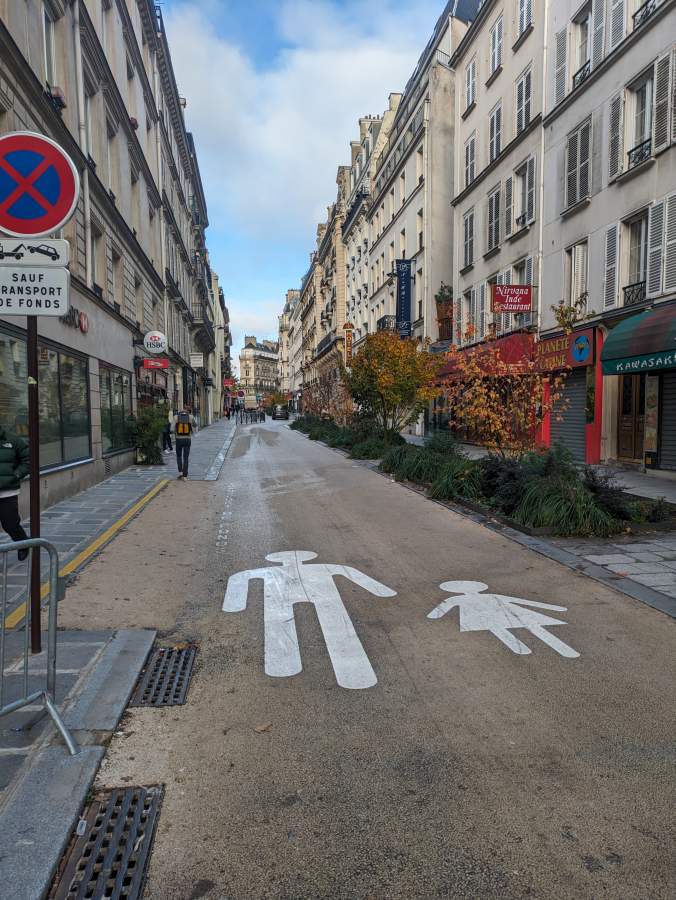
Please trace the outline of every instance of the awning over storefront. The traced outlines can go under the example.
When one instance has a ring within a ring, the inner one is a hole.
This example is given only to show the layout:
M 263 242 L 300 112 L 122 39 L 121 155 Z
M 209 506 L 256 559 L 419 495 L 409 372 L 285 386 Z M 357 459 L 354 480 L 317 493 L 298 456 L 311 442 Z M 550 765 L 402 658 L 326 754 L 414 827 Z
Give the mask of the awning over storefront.
M 619 324 L 609 334 L 602 349 L 601 358 L 604 375 L 629 374 L 664 370 L 676 368 L 676 302 L 670 302 L 664 305 L 630 317 Z

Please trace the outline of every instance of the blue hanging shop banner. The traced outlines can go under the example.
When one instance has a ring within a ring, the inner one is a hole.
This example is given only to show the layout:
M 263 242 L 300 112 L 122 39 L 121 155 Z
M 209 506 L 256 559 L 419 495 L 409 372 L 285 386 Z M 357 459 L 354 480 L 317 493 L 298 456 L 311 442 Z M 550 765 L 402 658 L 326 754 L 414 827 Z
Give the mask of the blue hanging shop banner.
M 395 262 L 397 279 L 396 327 L 401 338 L 406 338 L 411 337 L 411 260 L 402 259 Z

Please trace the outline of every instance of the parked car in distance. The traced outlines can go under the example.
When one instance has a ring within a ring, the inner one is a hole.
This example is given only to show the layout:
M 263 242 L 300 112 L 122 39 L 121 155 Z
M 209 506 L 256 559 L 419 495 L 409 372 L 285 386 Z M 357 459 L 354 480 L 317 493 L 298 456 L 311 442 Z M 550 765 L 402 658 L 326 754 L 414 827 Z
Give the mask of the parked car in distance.
M 289 420 L 289 411 L 287 407 L 282 405 L 276 405 L 273 410 L 272 415 L 272 420 L 280 419 Z

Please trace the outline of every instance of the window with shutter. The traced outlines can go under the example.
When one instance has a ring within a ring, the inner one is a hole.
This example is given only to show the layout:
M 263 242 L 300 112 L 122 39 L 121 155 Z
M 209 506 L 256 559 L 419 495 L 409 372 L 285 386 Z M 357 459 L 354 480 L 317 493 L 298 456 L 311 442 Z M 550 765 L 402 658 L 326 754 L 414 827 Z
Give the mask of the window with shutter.
M 491 74 L 495 72 L 502 64 L 503 36 L 503 20 L 501 15 L 491 30 Z
M 532 0 L 519 0 L 519 20 L 518 24 L 519 28 L 519 35 L 521 35 L 532 22 L 533 17 L 532 8 L 533 7 Z
M 478 335 L 480 339 L 484 337 L 486 333 L 486 283 L 482 282 L 479 287 L 479 306 Z
M 473 59 L 466 68 L 465 76 L 466 78 L 466 108 L 470 108 L 475 101 L 476 95 L 476 59 Z
M 512 234 L 513 226 L 513 177 L 509 176 L 505 182 L 505 236 L 507 237 Z
M 671 142 L 676 144 L 676 46 L 672 52 L 671 75 Z
M 672 194 L 666 201 L 666 218 L 664 260 L 664 288 L 665 292 L 669 292 L 676 291 L 676 194 Z
M 612 99 L 610 104 L 609 123 L 609 179 L 615 179 L 622 171 L 624 140 L 624 96 L 621 94 Z
M 579 132 L 577 130 L 568 136 L 566 151 L 566 176 L 565 199 L 565 207 L 570 208 L 578 202 L 577 186 L 578 182 L 577 177 L 579 154 Z
M 517 134 L 523 130 L 524 126 L 524 83 L 522 78 L 518 80 L 516 94 L 517 92 L 516 113 L 516 130 Z
M 535 219 L 535 157 L 531 157 L 527 162 L 527 190 L 526 217 L 527 223 L 532 223 Z
M 469 210 L 464 217 L 464 266 L 466 267 L 473 264 L 474 258 L 474 210 Z
M 592 51 L 591 56 L 592 68 L 596 68 L 602 60 L 604 55 L 605 25 L 605 4 L 606 0 L 593 0 L 592 9 Z
M 617 224 L 612 226 L 606 231 L 605 246 L 605 271 L 603 301 L 604 309 L 609 309 L 614 307 L 617 302 L 619 228 Z
M 489 161 L 493 162 L 501 152 L 501 104 L 498 104 L 490 114 L 489 127 Z
M 474 133 L 468 140 L 465 145 L 465 187 L 469 186 L 473 181 L 475 177 L 475 158 L 476 138 Z
M 487 250 L 490 251 L 499 245 L 500 237 L 500 188 L 498 187 L 488 196 L 488 235 Z
M 579 131 L 578 160 L 578 199 L 582 200 L 590 195 L 590 159 L 591 137 L 591 120 L 589 120 L 582 125 Z
M 647 286 L 647 296 L 656 296 L 662 293 L 663 287 L 663 254 L 665 215 L 665 201 L 659 201 L 651 206 L 649 210 L 648 237 Z
M 565 97 L 567 90 L 567 29 L 565 28 L 556 34 L 555 41 L 555 87 L 554 94 L 555 104 L 560 103 Z
M 613 50 L 624 39 L 625 33 L 625 21 L 626 17 L 624 0 L 611 0 L 610 27 L 610 49 Z
M 670 145 L 670 118 L 672 66 L 671 53 L 659 59 L 655 65 L 654 90 L 653 132 L 654 154 Z

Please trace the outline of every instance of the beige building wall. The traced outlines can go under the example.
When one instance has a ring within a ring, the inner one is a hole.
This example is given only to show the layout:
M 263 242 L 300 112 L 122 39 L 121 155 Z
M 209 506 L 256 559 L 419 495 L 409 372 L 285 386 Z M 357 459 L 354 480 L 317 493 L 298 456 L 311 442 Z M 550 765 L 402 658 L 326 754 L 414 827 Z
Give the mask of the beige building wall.
M 453 219 L 451 205 L 453 181 L 455 78 L 450 66 L 450 56 L 466 31 L 466 23 L 450 14 L 453 7 L 449 4 L 407 85 L 396 113 L 388 140 L 377 162 L 370 211 L 369 331 L 394 327 L 396 280 L 392 275 L 395 259 L 402 258 L 412 259 L 412 334 L 421 341 L 427 337 L 435 339 L 438 334 L 434 297 L 442 282 L 451 283 L 453 270 Z
M 502 335 L 538 324 L 537 308 L 530 314 L 491 314 L 492 284 L 515 283 L 536 285 L 535 298 L 537 302 L 541 253 L 541 212 L 543 71 L 545 63 L 546 0 L 533 0 L 522 7 L 512 0 L 487 0 L 450 60 L 456 72 L 454 200 L 455 263 L 452 284 L 455 303 L 452 320 L 442 323 L 442 337 L 461 343 L 476 343 L 490 334 Z
M 246 409 L 254 409 L 260 406 L 265 395 L 273 393 L 277 389 L 278 379 L 278 356 L 279 346 L 277 342 L 266 340 L 259 342 L 255 336 L 245 336 L 244 346 L 240 352 L 240 389 L 246 392 L 244 401 Z

